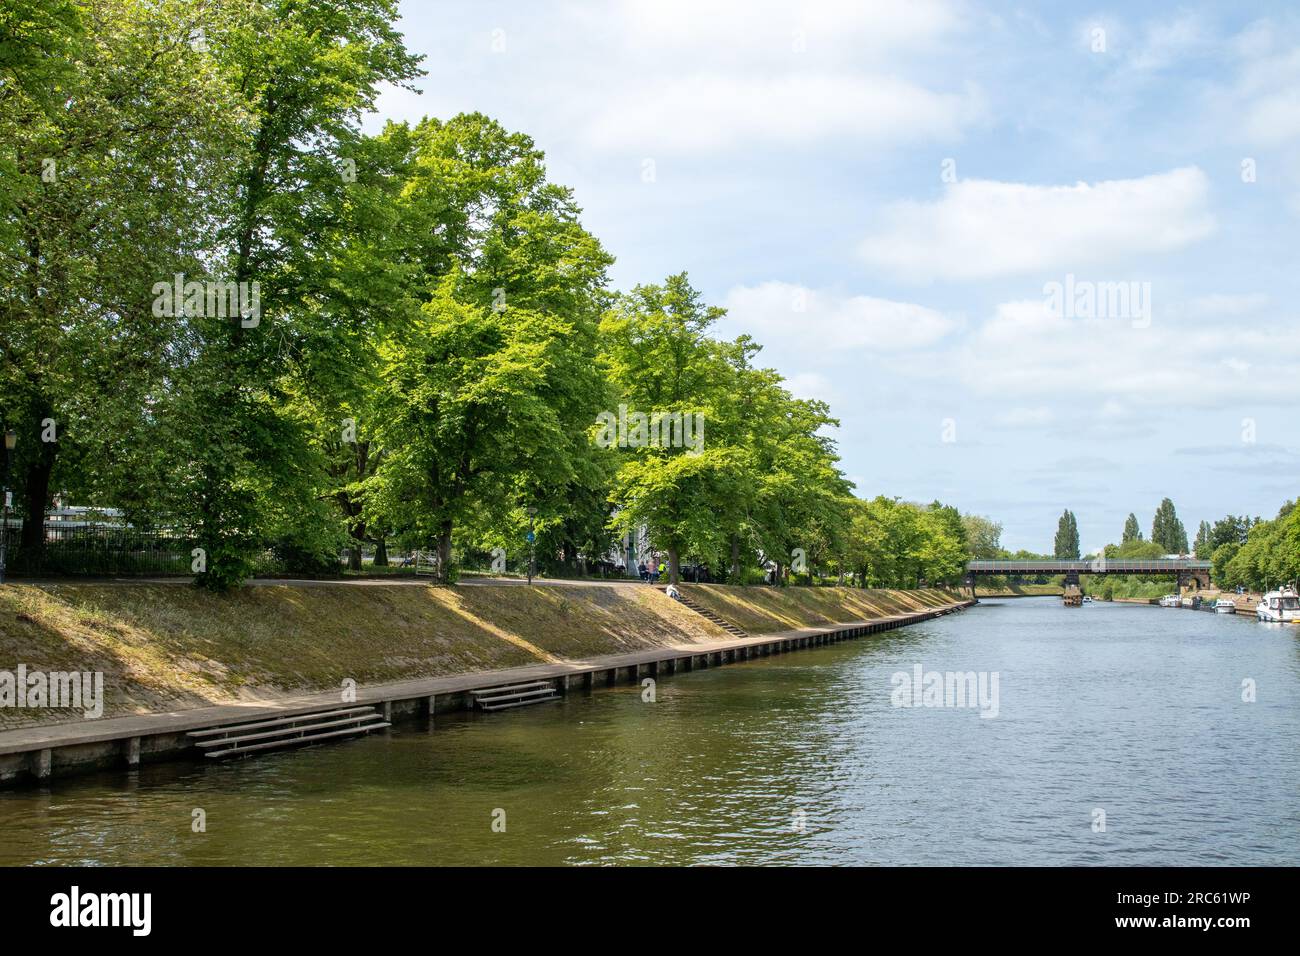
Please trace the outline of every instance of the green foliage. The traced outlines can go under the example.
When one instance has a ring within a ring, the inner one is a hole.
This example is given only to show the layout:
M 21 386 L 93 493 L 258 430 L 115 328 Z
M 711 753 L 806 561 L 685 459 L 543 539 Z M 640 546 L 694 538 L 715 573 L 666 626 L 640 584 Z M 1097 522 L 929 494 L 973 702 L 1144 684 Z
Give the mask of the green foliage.
M 1123 544 L 1127 544 L 1134 541 L 1143 541 L 1143 536 L 1135 514 L 1130 513 L 1126 521 L 1123 532 L 1121 542 Z
M 1232 588 L 1239 586 L 1261 592 L 1300 579 L 1300 512 L 1290 500 L 1280 510 L 1277 518 L 1270 521 L 1255 521 L 1251 526 L 1244 542 L 1229 541 L 1219 546 L 1213 553 L 1213 577 L 1221 587 Z
M 1061 559 L 1078 560 L 1080 556 L 1080 544 L 1076 518 L 1072 512 L 1067 509 L 1058 521 L 1058 528 L 1054 543 L 1054 557 Z
M 1172 501 L 1168 498 L 1164 498 L 1155 513 L 1152 526 L 1151 541 L 1159 545 L 1165 554 L 1186 554 L 1188 550 L 1188 540 L 1184 526 L 1178 518 Z
M 915 587 L 922 581 L 931 584 L 958 582 L 964 570 L 967 544 L 964 536 L 956 533 L 952 516 L 955 512 L 937 504 L 927 507 L 880 496 L 869 502 L 855 501 L 850 559 L 863 587 Z
M 420 63 L 402 44 L 394 0 L 211 0 L 10 0 L 0 12 L 0 247 L 7 268 L 0 303 L 0 410 L 20 436 L 14 476 L 28 547 L 42 547 L 41 520 L 56 489 L 83 503 L 122 508 L 135 528 L 166 527 L 195 540 L 207 561 L 197 583 L 226 591 L 269 562 L 290 573 L 330 574 L 344 550 L 358 569 L 363 548 L 437 548 L 443 581 L 456 580 L 456 551 L 481 556 L 503 547 L 513 568 L 525 560 L 524 530 L 534 526 L 539 565 L 564 573 L 605 557 L 619 536 L 645 531 L 676 577 L 681 561 L 701 562 L 739 583 L 771 569 L 777 582 L 851 581 L 864 587 L 958 582 L 966 559 L 1002 557 L 1000 524 L 943 504 L 857 498 L 840 469 L 830 407 L 795 397 L 777 373 L 757 364 L 760 346 L 745 335 L 729 342 L 713 336 L 723 310 L 707 304 L 684 273 L 616 295 L 607 285 L 612 257 L 584 227 L 571 190 L 549 180 L 542 152 L 530 138 L 478 113 L 391 124 L 370 136 L 359 125 L 385 85 L 410 86 Z M 1197 542 L 1225 572 L 1255 579 L 1285 571 L 1268 549 L 1286 545 L 1293 517 L 1260 526 L 1238 518 L 1202 527 Z M 258 282 L 261 320 L 154 309 L 154 286 L 180 273 L 188 280 Z M 693 416 L 699 442 L 597 443 L 598 415 Z M 1166 499 L 1150 547 L 1185 551 L 1185 535 Z M 1057 531 L 1056 555 L 1078 558 L 1078 524 L 1067 510 Z M 1143 542 L 1131 515 L 1120 550 Z M 39 440 L 46 419 L 56 422 L 58 441 Z
M 997 560 L 1003 555 L 1000 540 L 1002 525 L 988 518 L 976 515 L 962 515 L 962 522 L 970 558 L 978 560 Z

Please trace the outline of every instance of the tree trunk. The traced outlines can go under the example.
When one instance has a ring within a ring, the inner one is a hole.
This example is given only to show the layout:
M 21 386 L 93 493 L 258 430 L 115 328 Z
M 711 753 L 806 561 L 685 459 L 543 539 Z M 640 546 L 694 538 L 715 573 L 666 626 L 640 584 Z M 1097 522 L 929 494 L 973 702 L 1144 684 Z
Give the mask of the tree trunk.
M 349 534 L 353 541 L 349 549 L 349 570 L 361 572 L 362 566 L 366 527 L 365 522 L 356 522 L 349 527 Z
M 740 544 L 738 535 L 733 534 L 731 537 L 731 562 L 730 573 L 733 583 L 744 584 L 740 571 Z
M 386 548 L 386 542 L 384 536 L 381 535 L 375 542 L 374 566 L 379 567 L 387 567 L 389 563 Z
M 675 544 L 668 547 L 668 569 L 669 583 L 675 585 L 679 582 L 679 553 Z
M 453 523 L 448 520 L 443 523 L 438 539 L 438 566 L 437 579 L 444 584 L 450 582 L 450 573 Z
M 39 568 L 45 542 L 45 513 L 50 500 L 50 483 L 57 447 L 55 443 L 42 442 L 37 455 L 25 474 L 23 524 L 20 541 L 20 551 L 25 566 L 31 569 Z

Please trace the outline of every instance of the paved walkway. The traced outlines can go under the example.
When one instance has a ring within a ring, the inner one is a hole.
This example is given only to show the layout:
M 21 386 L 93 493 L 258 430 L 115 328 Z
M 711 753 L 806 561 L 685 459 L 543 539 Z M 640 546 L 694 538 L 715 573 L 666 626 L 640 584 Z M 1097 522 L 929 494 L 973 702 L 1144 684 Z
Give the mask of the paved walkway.
M 341 585 L 348 586 L 408 586 L 423 587 L 436 586 L 431 577 L 393 576 L 318 579 L 272 578 L 253 578 L 242 582 L 246 586 L 268 586 L 321 587 Z M 11 583 L 44 586 L 80 584 L 145 585 L 179 585 L 192 586 L 193 578 L 185 576 L 162 577 L 89 577 L 53 579 L 28 578 L 10 578 Z M 533 586 L 652 586 L 635 578 L 579 579 L 534 578 Z M 461 578 L 454 586 L 512 585 L 528 586 L 527 580 L 523 578 L 475 576 Z
M 707 642 L 659 646 L 635 652 L 449 676 L 357 686 L 356 703 L 377 705 L 389 701 L 456 693 L 512 683 L 584 673 L 765 644 L 870 625 L 915 618 L 967 606 L 967 602 L 956 602 L 924 610 L 817 628 L 809 628 Z M 24 752 L 142 736 L 175 733 L 261 717 L 287 716 L 343 704 L 338 690 L 271 701 L 250 702 L 41 726 L 0 732 L 0 754 Z

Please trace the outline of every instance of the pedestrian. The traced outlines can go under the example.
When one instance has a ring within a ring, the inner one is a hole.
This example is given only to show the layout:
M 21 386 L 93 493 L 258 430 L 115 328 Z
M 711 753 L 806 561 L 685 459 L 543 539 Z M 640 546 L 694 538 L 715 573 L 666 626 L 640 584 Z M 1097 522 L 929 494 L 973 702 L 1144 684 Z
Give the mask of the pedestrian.
M 649 581 L 649 571 L 644 560 L 642 560 L 638 566 L 638 572 L 640 579 L 643 583 Z

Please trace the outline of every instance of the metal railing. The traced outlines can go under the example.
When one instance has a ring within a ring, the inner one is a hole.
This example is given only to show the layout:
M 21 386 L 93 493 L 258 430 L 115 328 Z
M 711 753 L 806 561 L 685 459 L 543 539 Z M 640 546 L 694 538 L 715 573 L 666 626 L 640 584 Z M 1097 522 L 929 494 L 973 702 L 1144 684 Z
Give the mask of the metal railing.
M 1167 573 L 1181 571 L 1207 571 L 1211 569 L 1211 562 L 1207 560 L 1191 559 L 1138 559 L 1095 558 L 1079 560 L 994 560 L 972 561 L 967 564 L 967 572 L 972 573 L 1013 574 L 1020 573 L 1047 574 L 1096 572 L 1102 570 L 1112 573 Z
M 22 546 L 22 522 L 10 520 L 0 531 L 5 537 L 7 573 L 26 576 L 43 575 L 146 575 L 191 574 L 193 541 L 191 537 L 168 530 L 145 531 L 128 526 L 79 522 L 50 521 L 45 524 L 42 546 L 31 548 Z

